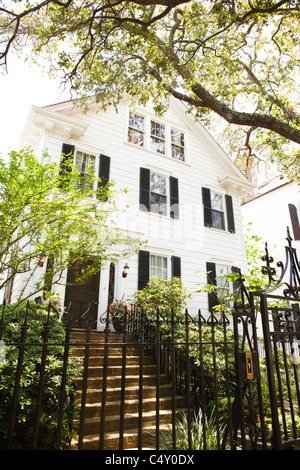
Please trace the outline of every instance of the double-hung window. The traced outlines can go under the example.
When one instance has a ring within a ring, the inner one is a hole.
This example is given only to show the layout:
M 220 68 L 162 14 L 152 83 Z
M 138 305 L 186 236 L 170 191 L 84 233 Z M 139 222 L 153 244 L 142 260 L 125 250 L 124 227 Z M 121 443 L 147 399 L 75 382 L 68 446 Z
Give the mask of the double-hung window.
M 232 196 L 227 194 L 223 195 L 213 191 L 208 188 L 202 187 L 202 195 L 204 210 L 204 225 L 208 227 L 212 227 L 217 229 L 226 230 L 227 227 L 228 232 L 235 233 L 235 228 L 233 206 Z
M 224 215 L 223 200 L 222 195 L 216 193 L 212 191 L 211 192 L 211 209 L 212 223 L 212 227 L 224 230 L 225 228 L 224 219 Z
M 172 129 L 171 130 L 171 152 L 172 158 L 177 159 L 175 160 L 185 161 L 185 148 L 184 135 L 182 132 Z
M 223 302 L 225 297 L 236 290 L 236 286 L 228 282 L 228 276 L 231 272 L 236 273 L 238 272 L 238 268 L 234 266 L 225 265 L 221 264 L 217 264 L 213 262 L 206 262 L 207 278 L 207 283 L 215 286 L 215 290 L 208 293 L 208 302 L 209 310 L 213 311 L 215 307 L 219 305 Z
M 231 271 L 229 266 L 216 264 L 216 283 L 218 295 L 219 299 L 224 299 L 230 292 L 230 287 L 228 279 L 228 275 L 229 275 Z
M 156 277 L 163 280 L 167 280 L 171 277 L 177 277 L 181 278 L 181 257 L 177 256 L 168 256 L 164 254 L 152 253 L 149 251 L 141 250 L 138 255 L 138 290 L 145 288 L 152 277 Z
M 138 114 L 134 114 L 130 112 L 129 115 L 128 137 L 128 142 L 132 143 L 139 146 L 144 146 L 145 144 L 144 134 L 145 132 L 145 117 Z
M 151 254 L 150 257 L 150 278 L 155 277 L 156 277 L 163 280 L 167 280 L 168 278 L 168 261 L 167 257 L 156 255 Z
M 167 178 L 165 177 L 151 172 L 150 177 L 150 196 L 151 212 L 156 213 L 162 215 L 167 215 Z
M 149 168 L 140 168 L 140 194 L 139 196 L 140 210 L 147 212 L 150 212 L 166 216 L 169 210 L 170 217 L 174 219 L 179 219 L 179 182 L 177 178 L 172 176 L 168 177 L 150 170 Z
M 95 168 L 95 164 L 96 156 L 80 151 L 76 151 L 75 158 L 75 165 L 79 173 L 80 177 L 80 181 L 78 185 L 84 192 L 88 192 L 92 188 L 92 184 L 89 180 L 91 175 L 94 174 Z
M 166 150 L 165 133 L 165 125 L 159 123 L 152 120 L 151 121 L 150 142 L 150 149 L 158 153 L 165 154 Z
M 127 132 L 127 142 L 133 144 L 174 159 L 178 161 L 186 161 L 186 142 L 185 133 L 172 127 L 167 123 L 159 122 L 149 116 L 129 111 L 129 116 Z
M 79 174 L 78 188 L 80 188 L 87 193 L 92 189 L 98 189 L 96 188 L 92 188 L 92 183 L 90 177 L 96 173 L 96 160 L 97 162 L 99 180 L 98 185 L 99 192 L 97 196 L 98 199 L 103 201 L 107 200 L 107 194 L 102 189 L 109 183 L 110 177 L 110 166 L 111 158 L 101 153 L 96 159 L 95 155 L 75 149 L 74 145 L 63 142 L 62 146 L 60 166 L 60 175 L 62 178 L 60 185 L 61 189 L 66 188 L 66 183 L 70 181 L 72 169 L 75 166 Z

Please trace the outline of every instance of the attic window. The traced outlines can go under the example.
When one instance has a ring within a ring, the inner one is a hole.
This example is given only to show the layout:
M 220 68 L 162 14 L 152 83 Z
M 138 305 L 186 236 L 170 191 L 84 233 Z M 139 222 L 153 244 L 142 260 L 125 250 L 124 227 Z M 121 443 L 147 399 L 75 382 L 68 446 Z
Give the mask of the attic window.
M 130 112 L 129 116 L 128 137 L 128 142 L 132 143 L 139 146 L 144 146 L 144 134 L 145 128 L 144 117 L 138 114 L 134 114 Z
M 171 130 L 171 150 L 172 158 L 176 159 L 177 160 L 185 161 L 185 150 L 184 135 L 182 132 L 172 129 Z
M 158 153 L 165 154 L 165 126 L 162 124 L 158 123 L 154 121 L 151 121 L 151 127 L 150 144 L 150 149 Z

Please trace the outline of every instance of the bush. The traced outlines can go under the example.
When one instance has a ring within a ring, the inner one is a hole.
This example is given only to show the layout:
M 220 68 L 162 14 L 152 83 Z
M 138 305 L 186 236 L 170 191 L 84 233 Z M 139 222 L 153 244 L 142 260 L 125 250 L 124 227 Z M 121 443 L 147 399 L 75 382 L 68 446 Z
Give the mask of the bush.
M 141 307 L 148 318 L 155 318 L 157 309 L 158 307 L 161 316 L 165 318 L 169 317 L 173 309 L 175 315 L 180 315 L 191 296 L 191 295 L 188 289 L 184 288 L 183 284 L 180 278 L 174 277 L 169 280 L 164 280 L 154 277 L 149 281 L 147 286 L 143 289 L 138 291 L 135 295 L 134 302 L 140 309 Z
M 39 388 L 45 324 L 49 325 L 49 337 L 48 341 L 42 402 L 39 426 L 39 432 L 38 449 L 54 449 L 56 433 L 60 405 L 59 401 L 63 366 L 65 331 L 63 324 L 58 321 L 57 315 L 51 313 L 48 320 L 48 313 L 40 304 L 30 304 L 27 319 L 27 327 L 18 400 L 12 449 L 32 449 L 36 410 Z M 22 305 L 11 311 L 7 306 L 4 312 L 4 332 L 2 338 L 5 344 L 5 361 L 0 366 L 0 440 L 2 448 L 6 447 L 6 443 L 16 377 L 20 342 L 25 318 L 26 307 Z M 70 440 L 72 432 L 72 424 L 76 410 L 74 403 L 76 392 L 74 382 L 75 377 L 81 374 L 78 359 L 69 357 L 67 371 L 67 375 L 64 400 L 61 442 L 63 447 Z

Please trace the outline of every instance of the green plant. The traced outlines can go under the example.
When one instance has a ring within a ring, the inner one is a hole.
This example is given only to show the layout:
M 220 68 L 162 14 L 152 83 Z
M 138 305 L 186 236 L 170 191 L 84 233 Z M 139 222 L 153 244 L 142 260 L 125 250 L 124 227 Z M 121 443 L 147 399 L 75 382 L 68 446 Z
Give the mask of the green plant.
M 224 433 L 225 426 L 222 424 L 217 425 L 212 412 L 208 419 L 200 411 L 197 413 L 193 413 L 191 424 L 191 444 L 189 447 L 188 430 L 188 417 L 186 413 L 183 414 L 181 418 L 176 420 L 176 450 L 218 450 L 218 445 L 221 441 Z M 168 429 L 160 431 L 160 450 L 172 450 L 173 445 L 172 438 L 172 429 L 169 425 Z M 203 431 L 205 428 L 205 438 Z
M 40 305 L 31 303 L 27 317 L 26 336 L 17 405 L 16 416 L 12 449 L 32 449 L 37 402 L 40 388 L 41 366 L 45 326 L 49 326 L 49 337 L 45 347 L 47 347 L 44 382 L 42 390 L 42 403 L 39 424 L 39 432 L 38 449 L 54 449 L 55 439 L 59 413 L 64 354 L 65 330 L 62 324 L 58 321 L 56 312 L 48 317 L 48 312 Z M 7 307 L 4 313 L 4 327 L 2 339 L 5 345 L 5 360 L 0 366 L 0 441 L 5 448 L 6 443 L 16 377 L 20 343 L 26 312 L 26 305 L 22 304 L 12 311 Z M 72 423 L 77 411 L 75 403 L 75 395 L 76 391 L 74 380 L 81 374 L 81 366 L 77 358 L 69 357 L 68 362 L 65 388 L 63 402 L 63 413 L 61 445 L 65 447 L 72 435 Z
M 154 318 L 158 309 L 161 316 L 167 318 L 173 310 L 174 314 L 178 315 L 182 314 L 184 306 L 187 304 L 191 296 L 190 291 L 184 287 L 180 278 L 174 277 L 169 280 L 163 280 L 156 277 L 152 277 L 145 288 L 136 292 L 134 297 L 134 301 L 138 307 L 143 309 L 144 313 L 150 318 Z

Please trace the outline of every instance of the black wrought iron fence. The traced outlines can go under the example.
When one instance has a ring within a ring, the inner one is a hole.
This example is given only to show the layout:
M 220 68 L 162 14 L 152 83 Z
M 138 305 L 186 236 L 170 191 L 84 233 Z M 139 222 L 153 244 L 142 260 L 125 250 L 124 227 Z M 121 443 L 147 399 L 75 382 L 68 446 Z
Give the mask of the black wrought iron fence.
M 173 311 L 167 316 L 160 315 L 159 309 L 153 314 L 152 318 L 145 316 L 142 311 L 135 308 L 133 314 L 128 318 L 129 331 L 136 332 L 140 331 L 139 341 L 143 343 L 158 364 L 160 372 L 166 374 L 172 386 L 172 396 L 179 392 L 185 399 L 187 432 L 188 442 L 194 439 L 192 428 L 196 416 L 203 421 L 198 445 L 205 450 L 213 443 L 214 449 L 221 449 L 228 445 L 223 438 L 225 427 L 227 428 L 226 438 L 233 433 L 231 416 L 233 399 L 236 389 L 235 348 L 235 341 L 232 329 L 229 328 L 230 322 L 224 313 L 217 318 L 212 312 L 208 318 L 204 318 L 199 309 L 198 316 L 190 316 L 187 309 L 180 315 L 175 315 Z M 209 420 L 212 432 L 207 441 L 206 433 Z M 175 440 L 172 445 L 176 445 Z
M 4 352 L 0 367 L 0 449 L 52 449 L 67 445 L 72 434 L 73 418 L 75 414 L 75 402 L 76 388 L 75 379 L 80 373 L 81 367 L 78 361 L 71 354 L 70 328 L 64 328 L 58 320 L 58 314 L 49 306 L 48 310 L 43 309 L 41 304 L 28 303 L 15 309 L 3 305 L 0 322 L 0 338 Z
M 134 305 L 129 312 L 125 309 L 120 332 L 116 332 L 110 310 L 104 314 L 101 332 L 91 328 L 95 325 L 86 321 L 95 307 L 93 303 L 84 308 L 84 322 L 75 323 L 70 307 L 61 322 L 55 311 L 40 304 L 28 303 L 15 308 L 3 305 L 0 321 L 0 449 L 104 449 L 111 450 L 152 448 L 157 449 L 281 449 L 299 445 L 300 435 L 300 387 L 299 383 L 300 301 L 300 264 L 288 237 L 287 259 L 292 267 L 278 263 L 281 272 L 277 280 L 267 252 L 264 258 L 266 265 L 263 269 L 275 286 L 271 287 L 271 282 L 266 292 L 249 292 L 241 274 L 233 308 L 229 315 L 211 313 L 205 319 L 199 311 L 197 316 L 191 316 L 187 309 L 178 316 L 171 312 L 163 317 L 157 309 L 149 317 Z M 274 292 L 280 285 L 284 285 L 284 295 L 278 296 Z M 289 273 L 289 282 L 283 282 L 284 273 Z M 260 354 L 259 344 L 263 345 L 264 353 Z
M 50 449 L 83 448 L 90 445 L 94 448 L 142 448 L 146 444 L 158 449 L 163 448 L 175 449 L 185 445 L 188 450 L 196 445 L 200 448 L 221 449 L 223 444 L 223 432 L 229 416 L 234 393 L 233 380 L 235 375 L 234 354 L 234 340 L 225 317 L 218 320 L 213 314 L 206 320 L 199 314 L 197 318 L 190 317 L 187 311 L 179 318 L 172 314 L 166 319 L 157 314 L 153 319 L 145 318 L 140 310 L 134 308 L 126 320 L 123 332 L 115 333 L 108 313 L 105 331 L 101 332 L 72 328 L 67 323 L 61 323 L 52 309 L 44 310 L 42 305 L 29 303 L 14 311 L 8 306 L 2 309 L 0 335 L 5 347 L 5 360 L 0 365 L 0 448 Z M 192 444 L 195 438 L 194 428 L 195 416 L 200 420 L 201 430 L 198 444 Z M 112 429 L 113 421 L 118 424 L 117 429 Z M 117 440 L 112 439 L 113 432 L 117 434 Z M 131 443 L 127 433 L 131 433 Z

